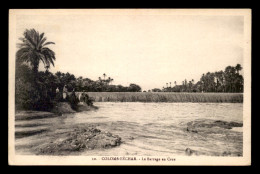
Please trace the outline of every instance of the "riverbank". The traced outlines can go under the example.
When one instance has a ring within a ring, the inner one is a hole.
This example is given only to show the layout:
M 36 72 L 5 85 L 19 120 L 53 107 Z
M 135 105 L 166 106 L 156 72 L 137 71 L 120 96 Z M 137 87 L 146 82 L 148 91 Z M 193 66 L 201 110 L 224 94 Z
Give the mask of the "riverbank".
M 16 110 L 15 116 L 15 120 L 24 120 L 37 119 L 53 117 L 61 116 L 62 114 L 71 113 L 81 112 L 86 111 L 96 110 L 99 108 L 95 106 L 94 105 L 90 106 L 82 102 L 78 103 L 77 108 L 77 110 L 73 110 L 68 102 L 59 102 L 57 103 L 56 103 L 52 110 L 48 112 L 46 111 L 25 110 Z
M 94 99 L 94 102 L 156 102 L 183 103 L 187 102 L 198 103 L 243 103 L 243 93 L 190 93 L 158 92 L 87 92 L 88 96 Z
M 120 137 L 109 132 L 98 129 L 93 125 L 87 124 L 74 125 L 74 124 L 64 126 L 56 120 L 63 120 L 70 115 L 80 112 L 83 112 L 88 116 L 86 111 L 93 111 L 98 108 L 95 106 L 88 106 L 82 102 L 78 104 L 77 112 L 71 109 L 70 105 L 66 102 L 59 102 L 51 112 L 37 111 L 26 111 L 22 110 L 16 112 L 15 117 L 15 128 L 16 148 L 17 152 L 26 150 L 28 154 L 45 155 L 63 155 L 76 154 L 86 149 L 88 150 L 97 149 L 104 149 L 113 147 L 121 145 L 121 139 Z M 35 136 L 39 137 L 34 142 L 31 138 Z M 23 141 L 26 139 L 26 142 Z
M 77 111 L 73 110 L 68 102 L 58 102 L 50 112 L 43 111 L 25 110 L 19 110 L 15 112 L 15 136 L 16 138 L 20 138 L 37 134 L 50 130 L 48 129 L 50 128 L 43 123 L 42 120 L 50 118 L 51 119 L 57 117 L 59 117 L 65 114 L 70 114 L 74 113 L 79 112 L 89 111 L 99 109 L 95 106 L 89 106 L 83 103 L 79 103 L 78 106 Z

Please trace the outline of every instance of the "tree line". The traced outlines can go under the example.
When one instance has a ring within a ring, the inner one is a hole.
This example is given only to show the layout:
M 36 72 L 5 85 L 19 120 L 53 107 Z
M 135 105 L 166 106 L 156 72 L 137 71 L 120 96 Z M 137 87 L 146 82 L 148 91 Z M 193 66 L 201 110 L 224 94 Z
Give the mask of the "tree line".
M 189 81 L 185 80 L 183 80 L 181 85 L 177 85 L 176 81 L 174 82 L 174 86 L 172 86 L 171 82 L 167 83 L 166 82 L 166 87 L 161 88 L 163 89 L 155 88 L 147 92 L 213 92 L 234 93 L 239 93 L 243 92 L 244 86 L 244 81 L 243 76 L 238 73 L 242 70 L 242 66 L 239 64 L 235 65 L 237 66 L 227 66 L 224 71 L 208 72 L 206 74 L 202 74 L 201 78 L 200 79 L 196 84 L 193 79 Z
M 34 29 L 24 31 L 24 37 L 20 38 L 21 42 L 18 45 L 18 50 L 16 54 L 15 89 L 15 103 L 18 108 L 42 110 L 49 110 L 54 106 L 57 87 L 61 92 L 66 84 L 68 92 L 74 91 L 85 92 L 141 92 L 142 90 L 140 86 L 133 83 L 128 86 L 114 85 L 111 83 L 115 80 L 104 73 L 104 75 L 96 80 L 93 80 L 88 78 L 78 77 L 68 72 L 67 73 L 57 72 L 54 74 L 49 71 L 50 65 L 54 66 L 54 62 L 56 59 L 54 51 L 47 47 L 48 45 L 55 44 L 54 42 L 47 42 L 47 39 L 42 32 L 41 34 Z M 165 84 L 167 85 L 161 89 L 156 88 L 148 91 L 159 92 L 243 92 L 243 76 L 238 73 L 243 69 L 239 63 L 236 67 L 229 66 L 223 71 L 203 74 L 200 80 L 196 83 L 192 80 L 188 82 L 186 79 L 178 86 L 175 80 L 173 88 L 171 82 Z M 41 61 L 44 65 L 46 71 L 39 71 L 39 64 Z
M 68 72 L 67 73 L 57 72 L 54 74 L 49 71 L 50 65 L 54 66 L 54 62 L 56 59 L 54 51 L 47 47 L 47 45 L 54 44 L 56 43 L 52 42 L 46 42 L 47 39 L 42 32 L 41 34 L 34 29 L 24 31 L 24 37 L 20 38 L 22 42 L 18 44 L 18 50 L 16 53 L 16 63 L 15 86 L 15 98 L 16 106 L 20 106 L 24 108 L 30 109 L 47 110 L 51 109 L 55 98 L 57 87 L 61 92 L 66 84 L 68 92 L 74 91 L 85 92 L 83 91 L 90 92 L 141 92 L 141 87 L 138 85 L 133 83 L 128 86 L 116 85 L 112 85 L 113 78 L 108 77 L 107 79 L 105 73 L 103 74 L 103 78 L 99 77 L 98 80 L 92 80 L 88 78 L 84 78 L 81 76 L 77 78 L 72 74 Z M 39 64 L 41 61 L 44 65 L 46 71 L 39 71 Z

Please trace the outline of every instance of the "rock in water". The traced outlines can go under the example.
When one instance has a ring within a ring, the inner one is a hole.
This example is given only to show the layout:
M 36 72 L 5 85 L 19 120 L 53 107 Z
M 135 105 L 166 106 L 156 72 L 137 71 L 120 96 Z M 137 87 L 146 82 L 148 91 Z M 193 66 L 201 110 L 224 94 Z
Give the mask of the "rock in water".
M 217 130 L 216 128 L 228 129 L 232 129 L 234 127 L 242 127 L 243 125 L 242 123 L 232 122 L 223 121 L 219 120 L 209 120 L 206 119 L 202 120 L 197 120 L 190 122 L 187 123 L 187 128 L 185 129 L 189 132 L 192 132 L 197 133 L 201 132 Z
M 233 122 L 229 122 L 220 120 L 200 119 L 193 121 L 187 123 L 187 128 L 186 126 L 183 130 L 188 133 L 186 134 L 191 134 L 189 138 L 196 139 L 197 139 L 205 141 L 220 142 L 218 143 L 223 145 L 220 149 L 224 151 L 218 151 L 212 152 L 211 151 L 212 155 L 223 156 L 238 156 L 243 154 L 243 132 L 240 132 L 232 129 L 232 128 L 237 127 L 241 127 L 244 125 L 241 123 Z M 188 147 L 185 151 L 186 155 L 200 154 L 199 155 L 207 154 L 209 152 L 207 152 L 203 150 L 199 150 L 199 152 L 193 150 L 189 148 Z
M 189 148 L 186 148 L 185 153 L 185 154 L 189 156 L 193 155 L 197 155 L 197 152 L 196 151 Z
M 101 130 L 91 127 L 93 128 L 78 128 L 72 129 L 71 132 L 62 135 L 64 140 L 61 142 L 56 142 L 52 141 L 52 143 L 48 143 L 44 145 L 43 145 L 35 151 L 39 152 L 36 154 L 57 155 L 66 155 L 74 152 L 78 152 L 89 149 L 96 149 L 109 148 L 113 147 L 118 146 L 121 144 L 121 139 L 120 137 L 116 135 L 112 135 L 111 133 L 107 132 L 102 132 Z

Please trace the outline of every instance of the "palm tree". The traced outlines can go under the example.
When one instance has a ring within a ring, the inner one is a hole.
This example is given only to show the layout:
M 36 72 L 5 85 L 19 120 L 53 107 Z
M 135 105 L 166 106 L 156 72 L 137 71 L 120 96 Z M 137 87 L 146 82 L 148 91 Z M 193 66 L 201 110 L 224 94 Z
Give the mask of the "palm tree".
M 242 68 L 240 64 L 237 64 L 235 68 L 238 74 L 239 74 L 239 71 L 243 69 Z
M 168 88 L 168 83 L 166 83 L 166 87 Z
M 176 87 L 177 83 L 177 82 L 175 81 L 174 83 Z
M 19 49 L 16 54 L 16 58 L 18 62 L 23 62 L 30 63 L 30 64 L 35 75 L 37 75 L 40 61 L 44 63 L 46 69 L 50 68 L 50 64 L 54 65 L 55 55 L 54 51 L 53 51 L 47 47 L 46 46 L 50 44 L 56 44 L 53 42 L 45 42 L 48 38 L 44 37 L 44 33 L 39 34 L 35 29 L 29 29 L 31 30 L 26 29 L 24 33 L 24 38 L 19 39 L 23 42 L 18 44 Z
M 111 78 L 109 76 L 107 82 L 109 86 L 110 81 L 111 83 Z
M 170 84 L 170 89 L 171 87 L 171 82 L 169 82 Z
M 190 80 L 188 84 L 189 92 L 191 92 L 192 82 Z
M 49 71 L 50 66 L 48 65 L 45 66 L 46 72 L 50 72 Z
M 104 75 L 104 79 L 105 81 L 106 74 L 104 72 L 103 77 Z
M 191 81 L 191 90 L 193 90 L 194 80 L 193 78 Z

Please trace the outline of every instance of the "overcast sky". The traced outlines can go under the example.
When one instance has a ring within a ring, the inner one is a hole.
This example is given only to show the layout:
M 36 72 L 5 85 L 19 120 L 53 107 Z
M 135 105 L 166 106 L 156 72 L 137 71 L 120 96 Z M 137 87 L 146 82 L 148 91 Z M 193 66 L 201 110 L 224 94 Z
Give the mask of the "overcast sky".
M 96 80 L 105 73 L 114 80 L 113 84 L 129 85 L 131 83 L 135 83 L 141 86 L 143 90 L 155 88 L 161 88 L 169 82 L 180 84 L 185 79 L 189 80 L 194 79 L 196 83 L 204 72 L 222 70 L 229 65 L 234 66 L 239 63 L 243 66 L 243 17 L 237 16 L 196 16 L 156 15 L 66 15 L 59 16 L 55 15 L 23 15 L 17 17 L 16 22 L 17 33 L 17 38 L 22 37 L 25 30 L 33 28 L 40 32 L 44 32 L 48 40 L 57 43 L 49 47 L 56 53 L 55 67 L 51 67 L 50 71 L 55 72 L 59 71 L 72 73 L 77 77 L 81 76 Z

